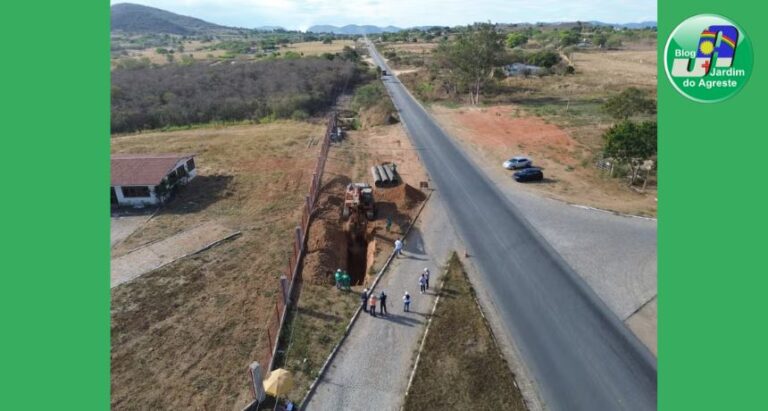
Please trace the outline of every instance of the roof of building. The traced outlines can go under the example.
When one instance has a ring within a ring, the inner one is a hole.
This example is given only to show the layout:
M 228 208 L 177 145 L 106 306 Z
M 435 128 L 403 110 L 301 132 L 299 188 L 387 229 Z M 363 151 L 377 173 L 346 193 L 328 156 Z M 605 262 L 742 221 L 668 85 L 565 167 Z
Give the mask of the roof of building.
M 186 160 L 195 156 L 195 154 L 171 153 L 165 154 L 120 154 L 111 156 L 111 186 L 150 186 L 159 184 L 175 167 L 179 161 Z

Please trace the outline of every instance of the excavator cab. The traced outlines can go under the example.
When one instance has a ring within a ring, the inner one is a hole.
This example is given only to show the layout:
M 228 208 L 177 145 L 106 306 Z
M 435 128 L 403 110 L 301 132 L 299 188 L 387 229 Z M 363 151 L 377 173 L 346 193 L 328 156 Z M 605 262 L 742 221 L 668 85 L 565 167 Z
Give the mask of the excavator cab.
M 342 212 L 342 216 L 345 220 L 349 218 L 351 214 L 365 214 L 365 217 L 369 220 L 373 220 L 375 217 L 375 201 L 372 187 L 366 183 L 350 183 L 347 187 L 344 204 Z

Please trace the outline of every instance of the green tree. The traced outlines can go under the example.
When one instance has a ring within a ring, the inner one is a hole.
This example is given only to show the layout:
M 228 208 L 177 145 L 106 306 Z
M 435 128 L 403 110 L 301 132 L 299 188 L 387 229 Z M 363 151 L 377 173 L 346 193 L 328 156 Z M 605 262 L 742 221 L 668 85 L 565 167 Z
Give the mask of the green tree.
M 580 33 L 576 31 L 571 30 L 561 31 L 560 34 L 559 43 L 561 47 L 565 47 L 571 45 L 578 44 L 581 39 Z
M 653 121 L 648 121 L 639 123 L 628 120 L 623 120 L 607 130 L 603 136 L 604 143 L 603 154 L 608 157 L 612 157 L 618 160 L 627 161 L 636 158 L 646 159 L 651 157 L 657 153 L 657 124 Z
M 625 120 L 633 116 L 644 113 L 648 114 L 652 114 L 656 112 L 656 101 L 648 97 L 646 92 L 635 87 L 631 87 L 624 90 L 620 93 L 609 98 L 602 108 L 604 112 L 608 114 L 612 117 L 618 120 Z
M 593 38 L 593 43 L 601 48 L 605 48 L 608 37 L 605 34 L 601 33 L 597 33 Z
M 469 88 L 470 104 L 479 104 L 481 92 L 491 79 L 493 69 L 502 63 L 504 52 L 503 37 L 492 23 L 478 23 L 458 33 L 453 43 L 443 42 L 437 49 L 438 56 L 449 69 L 453 81 L 463 88 Z
M 525 34 L 518 32 L 514 32 L 507 35 L 506 41 L 507 47 L 513 48 L 518 47 L 523 45 L 528 42 L 528 38 Z
M 327 36 L 323 38 L 322 43 L 325 44 L 332 44 L 334 38 Z
M 525 55 L 525 62 L 529 64 L 549 68 L 555 65 L 561 61 L 561 57 L 559 53 L 553 50 L 548 49 L 544 49 Z
M 634 183 L 641 165 L 643 161 L 653 157 L 657 152 L 657 123 L 653 121 L 638 123 L 628 120 L 624 120 L 613 126 L 603 135 L 604 145 L 603 152 L 604 156 L 613 158 L 620 163 L 629 163 L 632 167 L 632 177 L 630 184 Z

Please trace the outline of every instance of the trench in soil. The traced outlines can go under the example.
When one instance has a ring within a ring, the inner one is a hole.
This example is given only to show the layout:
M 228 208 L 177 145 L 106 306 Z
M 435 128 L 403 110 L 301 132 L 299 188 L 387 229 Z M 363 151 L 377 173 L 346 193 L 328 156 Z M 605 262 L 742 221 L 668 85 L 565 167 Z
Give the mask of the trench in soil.
M 368 267 L 368 249 L 369 241 L 364 238 L 355 238 L 353 235 L 348 239 L 347 258 L 347 268 L 353 285 L 360 285 L 364 283 L 365 278 Z

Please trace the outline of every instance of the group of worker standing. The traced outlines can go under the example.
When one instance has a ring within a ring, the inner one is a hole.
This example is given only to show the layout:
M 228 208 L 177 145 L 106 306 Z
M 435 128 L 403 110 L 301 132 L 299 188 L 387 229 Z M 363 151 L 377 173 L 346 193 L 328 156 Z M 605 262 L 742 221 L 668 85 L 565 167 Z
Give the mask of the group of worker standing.
M 386 302 L 387 300 L 387 294 L 382 290 L 378 296 L 374 293 L 365 288 L 361 294 L 361 305 L 363 310 L 375 318 L 378 304 L 380 316 L 388 315 Z M 335 285 L 337 289 L 350 291 L 351 285 L 351 278 L 347 272 L 339 268 L 335 273 Z M 430 272 L 428 268 L 424 268 L 423 272 L 420 273 L 418 281 L 420 289 L 420 293 L 423 294 L 429 289 L 429 282 Z M 411 297 L 407 290 L 403 296 L 403 312 L 410 312 Z M 404 245 L 402 239 L 398 238 L 395 242 L 394 246 L 394 256 L 401 256 Z
M 377 302 L 379 307 L 379 315 L 383 316 L 388 314 L 386 302 L 387 300 L 387 294 L 382 290 L 378 296 L 374 293 L 365 288 L 361 294 L 361 305 L 363 310 L 375 318 L 376 314 Z M 423 294 L 429 289 L 429 282 L 430 272 L 428 268 L 424 268 L 424 270 L 419 277 L 420 292 Z M 407 290 L 405 291 L 403 297 L 403 312 L 410 312 L 411 297 Z

